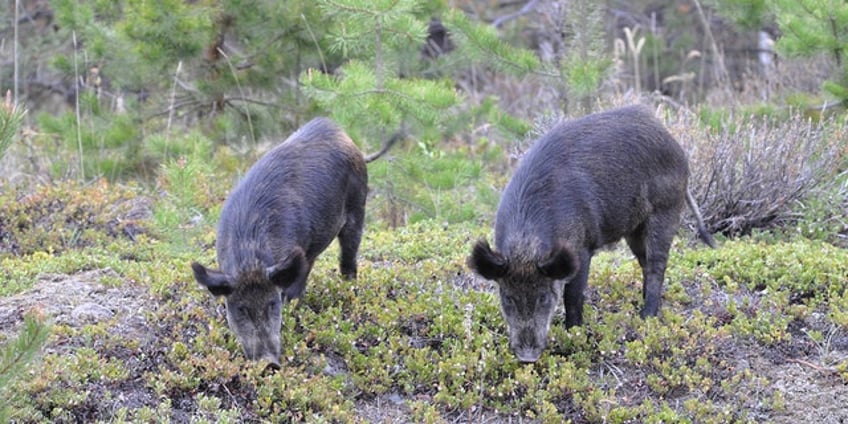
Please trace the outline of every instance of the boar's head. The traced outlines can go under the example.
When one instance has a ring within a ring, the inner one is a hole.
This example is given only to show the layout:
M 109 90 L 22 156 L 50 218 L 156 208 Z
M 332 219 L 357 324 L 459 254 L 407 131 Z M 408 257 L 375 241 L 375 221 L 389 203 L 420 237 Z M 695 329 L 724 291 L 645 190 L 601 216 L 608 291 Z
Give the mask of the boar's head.
M 481 240 L 476 243 L 468 262 L 471 268 L 484 278 L 495 281 L 498 285 L 502 313 L 507 324 L 510 347 L 521 362 L 536 362 L 546 346 L 549 329 L 556 307 L 563 295 L 563 289 L 568 279 L 574 275 L 578 267 L 577 258 L 571 250 L 564 246 L 557 246 L 546 259 L 533 263 L 517 260 L 512 260 L 493 250 L 485 240 Z
M 246 357 L 251 360 L 264 360 L 268 362 L 268 366 L 277 370 L 280 366 L 279 359 L 281 352 L 280 332 L 281 328 L 281 309 L 283 302 L 283 290 L 302 277 L 308 266 L 303 251 L 298 248 L 287 257 L 275 265 L 251 272 L 247 272 L 237 276 L 232 276 L 220 271 L 208 269 L 197 263 L 192 263 L 192 269 L 196 280 L 216 296 L 225 296 L 226 311 L 228 324 L 237 337 L 243 348 Z

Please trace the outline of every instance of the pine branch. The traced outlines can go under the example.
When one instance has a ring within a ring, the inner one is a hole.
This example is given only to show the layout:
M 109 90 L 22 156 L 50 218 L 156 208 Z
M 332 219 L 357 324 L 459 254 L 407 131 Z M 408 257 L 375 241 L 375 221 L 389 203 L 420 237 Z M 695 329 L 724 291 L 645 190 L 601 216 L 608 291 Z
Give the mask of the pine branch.
M 22 373 L 26 370 L 27 366 L 37 354 L 45 343 L 50 333 L 50 326 L 42 319 L 28 314 L 24 320 L 24 328 L 17 338 L 7 343 L 2 349 L 0 356 L 0 392 L 4 392 L 0 399 L 0 415 L 5 416 L 12 397 L 8 392 L 8 385 Z
M 444 19 L 454 34 L 464 39 L 465 43 L 462 47 L 466 52 L 476 60 L 482 61 L 490 64 L 499 70 L 517 75 L 521 75 L 533 72 L 554 77 L 558 75 L 543 72 L 540 60 L 531 51 L 514 48 L 501 40 L 492 26 L 475 25 L 467 18 L 463 12 L 454 10 Z
M 8 148 L 11 144 L 15 135 L 22 125 L 26 111 L 13 104 L 11 96 L 11 91 L 7 91 L 5 102 L 0 105 L 0 158 L 2 158 Z

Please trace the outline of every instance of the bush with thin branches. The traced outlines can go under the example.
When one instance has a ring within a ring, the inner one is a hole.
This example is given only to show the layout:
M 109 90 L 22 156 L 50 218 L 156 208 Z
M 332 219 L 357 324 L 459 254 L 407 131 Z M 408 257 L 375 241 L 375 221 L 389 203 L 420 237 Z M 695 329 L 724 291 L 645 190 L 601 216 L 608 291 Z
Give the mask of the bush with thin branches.
M 681 109 L 677 114 L 668 114 L 666 121 L 672 132 L 689 151 L 691 172 L 690 187 L 700 206 L 706 225 L 711 232 L 730 236 L 749 234 L 753 229 L 790 228 L 798 226 L 808 213 L 841 227 L 833 228 L 837 234 L 845 230 L 846 205 L 844 201 L 847 189 L 845 168 L 848 163 L 848 130 L 844 121 L 829 119 L 815 121 L 803 115 L 792 113 L 781 118 L 763 116 L 757 117 L 734 114 L 712 117 L 705 109 L 699 114 Z M 832 201 L 822 202 L 829 197 Z

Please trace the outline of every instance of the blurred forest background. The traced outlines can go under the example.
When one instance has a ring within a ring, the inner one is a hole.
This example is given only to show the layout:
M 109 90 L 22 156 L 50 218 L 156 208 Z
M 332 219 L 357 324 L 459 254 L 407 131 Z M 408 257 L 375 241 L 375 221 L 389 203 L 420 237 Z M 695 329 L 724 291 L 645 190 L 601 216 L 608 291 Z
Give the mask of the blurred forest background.
M 711 231 L 742 235 L 756 228 L 796 226 L 802 216 L 813 216 L 805 231 L 844 239 L 845 229 L 844 143 L 845 103 L 848 98 L 848 71 L 843 57 L 848 41 L 848 5 L 834 0 L 524 1 L 484 0 L 300 1 L 128 1 L 9 0 L 0 12 L 0 86 L 11 93 L 10 107 L 26 110 L 22 128 L 4 156 L 1 173 L 5 186 L 19 188 L 52 181 L 134 180 L 166 190 L 168 173 L 219 171 L 232 176 L 245 170 L 258 156 L 314 116 L 327 115 L 339 122 L 366 153 L 377 149 L 386 138 L 403 128 L 411 139 L 388 159 L 371 165 L 373 195 L 370 218 L 394 227 L 430 217 L 452 222 L 490 217 L 510 168 L 531 139 L 557 119 L 577 116 L 617 105 L 640 102 L 660 107 L 670 128 L 691 153 L 694 187 Z

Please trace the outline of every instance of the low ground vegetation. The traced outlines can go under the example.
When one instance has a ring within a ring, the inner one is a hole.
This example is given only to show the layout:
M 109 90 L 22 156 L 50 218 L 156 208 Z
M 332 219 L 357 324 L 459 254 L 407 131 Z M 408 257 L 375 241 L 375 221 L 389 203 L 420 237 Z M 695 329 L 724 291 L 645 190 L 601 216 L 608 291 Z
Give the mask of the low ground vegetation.
M 187 263 L 198 259 L 212 264 L 216 207 L 202 199 L 193 206 L 201 218 L 189 217 L 190 242 L 167 235 L 156 210 L 172 207 L 172 198 L 103 182 L 66 190 L 42 189 L 50 204 L 72 205 L 90 200 L 77 210 L 68 206 L 42 215 L 28 211 L 35 224 L 4 230 L 5 241 L 20 247 L 3 252 L 4 297 L 0 305 L 0 321 L 5 339 L 15 332 L 25 311 L 34 308 L 50 312 L 54 325 L 42 358 L 10 389 L 21 394 L 11 406 L 17 422 L 190 422 L 440 422 L 484 420 L 494 422 L 780 422 L 839 417 L 848 398 L 848 252 L 825 241 L 763 233 L 722 241 L 719 249 L 711 250 L 691 242 L 692 234 L 683 229 L 672 251 L 662 314 L 658 319 L 639 320 L 641 274 L 638 266 L 624 246 L 600 253 L 592 265 L 585 326 L 566 331 L 562 317 L 555 318 L 547 351 L 537 364 L 520 365 L 509 350 L 494 285 L 470 274 L 464 263 L 472 241 L 490 233 L 489 226 L 471 222 L 452 224 L 431 218 L 393 229 L 372 223 L 361 246 L 359 279 L 346 283 L 337 272 L 335 244 L 317 262 L 303 300 L 284 309 L 283 369 L 271 375 L 243 359 L 237 342 L 227 328 L 222 306 L 193 281 Z M 63 213 L 104 218 L 81 220 L 76 243 L 59 243 L 49 252 L 25 248 L 44 237 L 39 222 L 64 221 Z M 4 202 L 4 218 L 26 202 Z M 833 399 L 811 409 L 810 404 L 823 392 Z M 134 226 L 110 227 L 112 221 Z M 124 204 L 146 205 L 135 210 Z

